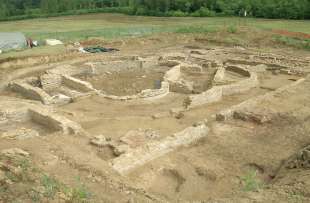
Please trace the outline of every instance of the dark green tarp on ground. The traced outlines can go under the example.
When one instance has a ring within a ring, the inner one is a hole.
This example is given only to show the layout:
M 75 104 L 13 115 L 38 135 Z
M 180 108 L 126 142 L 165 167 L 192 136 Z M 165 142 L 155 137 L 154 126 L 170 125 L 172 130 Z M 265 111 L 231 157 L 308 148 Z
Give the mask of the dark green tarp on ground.
M 14 32 L 13 33 L 7 32 L 0 32 L 0 50 L 5 51 L 13 49 L 21 49 L 26 47 L 27 46 L 27 42 L 26 38 L 22 33 Z
M 84 51 L 91 53 L 99 53 L 106 52 L 119 51 L 118 49 L 112 48 L 108 48 L 102 47 L 96 46 L 98 47 L 90 47 L 84 48 Z

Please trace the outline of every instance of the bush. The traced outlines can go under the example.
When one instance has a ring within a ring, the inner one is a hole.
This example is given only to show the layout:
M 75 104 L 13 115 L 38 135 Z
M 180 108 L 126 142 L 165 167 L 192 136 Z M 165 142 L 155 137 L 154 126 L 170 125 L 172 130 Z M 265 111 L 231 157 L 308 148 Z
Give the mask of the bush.
M 232 34 L 237 33 L 238 29 L 236 25 L 229 25 L 227 28 L 227 32 L 232 33 Z
M 168 16 L 179 17 L 184 17 L 188 16 L 188 14 L 180 10 L 176 10 L 178 11 L 170 11 L 168 12 Z
M 193 13 L 192 12 L 191 16 L 196 17 L 213 17 L 217 14 L 213 11 L 210 11 L 208 8 L 204 7 L 201 8 Z
M 257 171 L 253 170 L 251 170 L 244 176 L 241 179 L 243 183 L 243 190 L 247 192 L 253 191 L 257 191 L 261 188 L 263 187 L 263 183 L 257 178 Z
M 148 15 L 148 10 L 147 9 L 143 7 L 139 7 L 138 9 L 137 7 L 137 11 L 136 9 L 135 15 L 139 15 L 143 16 L 144 15 Z
M 75 15 L 79 15 L 91 13 L 121 13 L 131 15 L 135 15 L 136 13 L 137 12 L 133 9 L 135 8 L 127 7 L 106 7 L 102 8 L 90 9 L 70 10 L 65 12 L 55 13 L 42 13 L 42 10 L 38 9 L 33 9 L 28 12 L 24 15 L 19 15 L 7 17 L 2 17 L 1 16 L 0 21 L 11 21 L 28 19 L 37 18 L 55 17 L 60 16 Z M 145 14 L 140 14 L 143 15 Z

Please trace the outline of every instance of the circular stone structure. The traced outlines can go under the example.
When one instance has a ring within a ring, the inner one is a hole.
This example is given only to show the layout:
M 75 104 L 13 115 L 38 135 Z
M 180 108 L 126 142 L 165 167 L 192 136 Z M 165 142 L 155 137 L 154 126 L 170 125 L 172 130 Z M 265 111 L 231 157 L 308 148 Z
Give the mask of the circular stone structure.
M 307 90 L 309 78 L 302 79 L 304 73 L 296 71 L 286 57 L 274 60 L 253 52 L 241 53 L 234 48 L 214 48 L 206 49 L 173 47 L 169 49 L 156 50 L 152 55 L 130 56 L 84 55 L 78 59 L 72 59 L 58 63 L 32 67 L 36 71 L 31 72 L 27 67 L 19 70 L 7 77 L 8 89 L 0 94 L 0 132 L 2 146 L 17 146 L 29 151 L 30 155 L 43 158 L 37 163 L 45 163 L 47 157 L 58 156 L 57 161 L 44 165 L 58 174 L 63 173 L 64 169 L 70 173 L 76 172 L 76 166 L 84 166 L 80 173 L 85 181 L 93 181 L 83 169 L 90 169 L 100 181 L 102 173 L 107 178 L 116 177 L 117 181 L 121 180 L 122 187 L 129 182 L 145 191 L 160 191 L 156 194 L 168 197 L 166 202 L 173 202 L 176 197 L 186 198 L 200 195 L 201 199 L 208 199 L 206 191 L 222 191 L 224 185 L 221 177 L 225 177 L 225 184 L 230 184 L 228 188 L 239 188 L 239 181 L 235 182 L 235 177 L 242 177 L 242 173 L 237 169 L 258 158 L 257 154 L 262 153 L 262 164 L 267 156 L 272 162 L 276 156 L 278 164 L 287 155 L 285 149 L 281 158 L 274 143 L 281 143 L 287 148 L 286 140 L 293 141 L 301 134 L 291 137 L 294 133 L 278 136 L 278 131 L 270 136 L 251 136 L 263 128 L 258 127 L 280 115 L 284 116 L 293 111 L 291 119 L 301 115 L 300 120 L 309 117 L 303 106 L 310 98 Z M 239 161 L 223 158 L 231 154 L 231 150 L 237 153 Z M 91 182 L 97 189 L 107 181 Z M 274 139 L 277 135 L 281 140 L 273 140 L 270 144 L 268 139 Z M 253 146 L 253 140 L 258 147 L 254 149 L 246 146 Z M 267 128 L 272 127 L 275 123 L 269 122 Z M 224 168 L 232 169 L 228 174 Z M 234 127 L 234 119 L 239 119 Z M 70 161 L 62 162 L 63 158 Z
M 28 98 L 40 101 L 45 104 L 54 104 L 61 105 L 72 102 L 78 98 L 96 94 L 106 98 L 118 100 L 125 100 L 155 98 L 166 96 L 169 92 L 173 92 L 192 95 L 184 102 L 186 108 L 195 106 L 211 102 L 218 101 L 224 95 L 228 95 L 245 91 L 258 85 L 258 81 L 256 73 L 239 66 L 233 65 L 223 65 L 223 62 L 211 60 L 206 60 L 202 63 L 199 59 L 197 64 L 190 62 L 197 58 L 187 59 L 183 53 L 173 53 L 164 55 L 160 57 L 153 57 L 137 58 L 104 62 L 99 60 L 91 62 L 60 66 L 50 69 L 38 76 L 15 80 L 10 83 L 10 88 Z

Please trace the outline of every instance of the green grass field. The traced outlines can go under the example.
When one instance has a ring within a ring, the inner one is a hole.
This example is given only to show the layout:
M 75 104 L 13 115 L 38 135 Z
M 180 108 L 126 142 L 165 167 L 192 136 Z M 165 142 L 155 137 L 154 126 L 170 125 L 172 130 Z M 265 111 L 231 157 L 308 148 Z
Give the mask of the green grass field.
M 55 38 L 66 41 L 71 41 L 90 38 L 88 37 L 103 37 L 108 39 L 127 36 L 138 36 L 164 32 L 178 32 L 188 28 L 202 28 L 206 31 L 215 31 L 227 26 L 244 26 L 256 29 L 267 30 L 277 29 L 278 30 L 286 30 L 296 32 L 301 32 L 310 34 L 310 21 L 275 20 L 255 19 L 230 17 L 232 18 L 222 17 L 203 18 L 181 17 L 173 17 L 169 18 L 165 17 L 151 17 L 129 16 L 118 14 L 93 14 L 91 15 L 69 16 L 38 19 L 34 19 L 10 22 L 0 22 L 0 32 L 10 32 L 14 31 L 23 32 L 28 36 L 38 40 L 42 40 L 48 38 Z
M 244 33 L 238 32 L 239 29 L 244 28 L 250 31 L 247 35 L 257 35 L 261 32 L 271 32 L 273 30 L 283 30 L 293 32 L 300 32 L 310 34 L 310 21 L 282 20 L 274 20 L 247 18 L 227 17 L 214 17 L 206 18 L 184 17 L 153 17 L 131 16 L 120 14 L 89 14 L 85 15 L 54 17 L 16 21 L 0 22 L 0 32 L 23 32 L 26 36 L 39 41 L 49 38 L 54 38 L 59 39 L 65 42 L 73 42 L 93 38 L 101 38 L 106 40 L 124 37 L 141 36 L 145 36 L 157 33 L 198 33 L 196 34 L 206 33 L 210 34 L 224 31 L 235 35 L 229 36 L 221 35 L 221 42 L 237 45 L 243 45 L 246 37 Z M 65 47 L 47 47 L 43 46 L 35 49 L 1 54 L 0 58 L 17 57 L 57 53 L 62 53 Z M 302 48 L 310 49 L 310 39 L 301 40 L 283 36 L 280 36 L 274 39 L 282 44 Z M 247 41 L 255 41 L 251 37 Z

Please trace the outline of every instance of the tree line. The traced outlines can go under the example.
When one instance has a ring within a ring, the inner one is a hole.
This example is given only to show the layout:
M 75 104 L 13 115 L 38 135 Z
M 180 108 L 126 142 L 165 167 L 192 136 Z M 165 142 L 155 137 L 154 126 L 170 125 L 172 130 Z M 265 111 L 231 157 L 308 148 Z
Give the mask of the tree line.
M 15 16 L 19 16 L 25 18 L 71 14 L 89 13 L 96 12 L 108 12 L 123 13 L 131 15 L 167 16 L 192 16 L 196 17 L 219 16 L 245 16 L 267 18 L 300 19 L 310 19 L 310 0 L 0 0 L 0 19 L 9 19 Z

